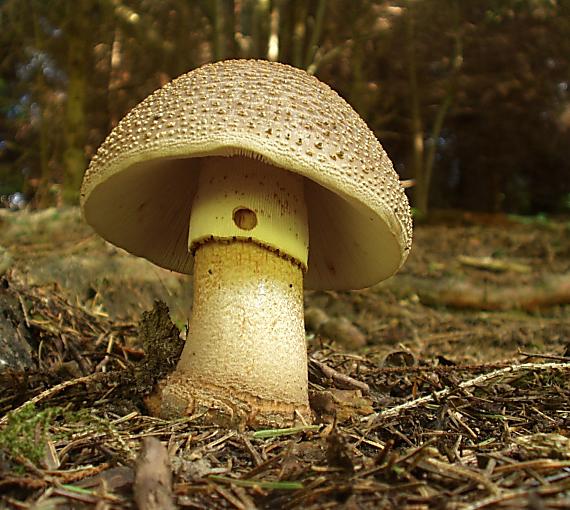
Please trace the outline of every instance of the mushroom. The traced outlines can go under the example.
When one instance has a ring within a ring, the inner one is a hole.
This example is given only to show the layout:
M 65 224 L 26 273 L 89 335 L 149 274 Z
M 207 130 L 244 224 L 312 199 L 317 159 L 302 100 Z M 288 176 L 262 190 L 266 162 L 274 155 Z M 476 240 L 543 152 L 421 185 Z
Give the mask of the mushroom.
M 216 423 L 284 426 L 301 417 L 309 422 L 307 359 L 303 317 L 303 289 L 358 289 L 370 286 L 396 273 L 410 252 L 412 227 L 409 204 L 392 165 L 377 139 L 356 112 L 332 89 L 304 71 L 280 63 L 252 60 L 231 60 L 203 66 L 168 83 L 136 106 L 114 129 L 98 150 L 84 177 L 81 193 L 81 206 L 87 222 L 106 240 L 169 270 L 192 274 L 194 298 L 189 326 L 189 335 L 175 372 L 163 383 L 162 415 L 171 416 L 199 413 Z

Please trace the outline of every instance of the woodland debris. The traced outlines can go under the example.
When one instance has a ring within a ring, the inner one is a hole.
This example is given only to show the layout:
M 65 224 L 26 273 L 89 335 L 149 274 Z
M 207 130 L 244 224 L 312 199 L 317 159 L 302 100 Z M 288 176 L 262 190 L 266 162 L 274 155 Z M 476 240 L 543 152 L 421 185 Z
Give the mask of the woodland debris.
M 10 278 L 1 275 L 3 272 L 0 266 L 0 373 L 9 369 L 22 370 L 31 368 L 34 364 L 32 358 L 31 335 L 25 312 L 21 305 L 21 298 L 16 289 L 10 285 Z M 0 245 L 0 260 L 2 256 L 2 249 Z
M 342 346 L 348 349 L 356 349 L 364 347 L 366 345 L 367 341 L 366 337 L 354 323 L 345 317 L 335 317 L 329 319 L 321 325 L 318 331 L 318 334 L 337 342 Z
M 12 267 L 13 263 L 13 258 L 9 250 L 4 247 L 0 244 L 0 277 L 5 273 Z
M 176 507 L 173 502 L 172 483 L 172 473 L 167 450 L 157 438 L 153 437 L 145 437 L 143 440 L 143 446 L 136 464 L 135 479 L 133 487 L 134 498 L 139 510 L 174 510 Z
M 475 257 L 462 255 L 458 257 L 458 261 L 463 265 L 474 268 L 496 272 L 513 272 L 525 274 L 530 273 L 533 269 L 528 265 L 517 262 L 489 257 Z
M 363 394 L 367 394 L 370 390 L 369 385 L 362 381 L 356 379 L 336 370 L 333 368 L 313 358 L 309 358 L 309 371 L 313 367 L 317 369 L 325 378 L 329 378 L 335 385 L 337 387 L 341 389 L 359 389 Z M 316 375 L 312 376 L 316 378 Z
M 451 394 L 458 389 L 467 389 L 476 386 L 487 384 L 492 380 L 499 379 L 502 383 L 507 382 L 519 372 L 530 371 L 551 370 L 570 371 L 570 363 L 525 363 L 521 364 L 508 366 L 492 372 L 486 373 L 460 383 L 457 388 L 451 387 L 436 392 L 402 404 L 371 417 L 367 417 L 362 420 L 367 420 L 379 418 L 383 419 L 390 418 L 397 416 L 402 412 L 438 400 Z M 564 377 L 569 377 L 565 374 Z
M 20 406 L 4 416 L 0 417 L 0 427 L 4 426 L 8 421 L 9 417 L 16 414 L 24 409 L 28 406 L 37 404 L 54 396 L 68 388 L 79 385 L 92 383 L 106 379 L 110 379 L 108 374 L 97 372 L 84 377 L 68 380 L 49 388 L 22 404 Z
M 294 431 L 233 432 L 197 424 L 192 417 L 169 422 L 148 416 L 134 390 L 132 373 L 145 356 L 135 324 L 113 321 L 97 310 L 63 298 L 57 287 L 29 287 L 10 280 L 20 296 L 32 337 L 32 370 L 0 376 L 0 419 L 36 397 L 35 417 L 43 416 L 40 429 L 15 414 L 0 431 L 3 443 L 46 444 L 60 468 L 48 471 L 44 447 L 30 453 L 27 449 L 0 447 L 0 507 L 14 510 L 26 507 L 57 506 L 133 509 L 133 479 L 142 437 L 155 437 L 168 446 L 174 468 L 173 487 L 177 504 L 190 508 L 285 508 L 311 510 L 340 507 L 351 508 L 511 508 L 518 510 L 533 508 L 569 508 L 570 480 L 567 435 L 570 424 L 570 380 L 567 370 L 559 368 L 568 350 L 569 329 L 564 307 L 532 316 L 524 313 L 454 312 L 439 307 L 429 308 L 412 299 L 401 299 L 387 291 L 381 293 L 335 293 L 335 314 L 346 314 L 362 331 L 373 332 L 379 344 L 370 343 L 365 353 L 345 352 L 321 337 L 309 343 L 310 357 L 339 373 L 331 378 L 311 364 L 311 389 L 319 396 L 327 395 L 330 414 L 322 413 L 329 425 L 302 427 Z M 365 397 L 358 388 L 339 388 L 340 379 L 364 382 L 370 389 Z M 368 409 L 376 416 L 395 410 L 396 415 L 368 422 L 359 412 Z M 556 364 L 531 363 L 514 372 L 509 368 L 530 355 L 528 361 L 549 360 Z M 326 444 L 333 425 L 338 437 L 333 440 L 338 446 Z M 365 321 L 372 315 L 377 327 L 368 329 Z M 442 358 L 454 360 L 455 365 L 441 366 Z M 395 352 L 388 363 L 383 365 L 387 352 Z M 501 274 L 489 273 L 489 279 L 505 277 Z M 409 350 L 413 357 L 397 354 Z
M 570 304 L 570 274 L 548 275 L 540 282 L 527 285 L 515 285 L 498 287 L 491 284 L 487 285 L 474 284 L 467 281 L 449 280 L 442 282 L 417 282 L 416 292 L 422 303 L 430 305 L 443 305 L 454 308 L 463 309 L 496 310 L 516 310 L 535 311 L 539 309 L 553 306 Z
M 136 368 L 136 378 L 139 391 L 145 393 L 149 393 L 157 382 L 165 377 L 174 370 L 179 359 L 185 342 L 180 336 L 180 332 L 171 320 L 167 305 L 161 301 L 155 301 L 153 309 L 143 313 L 139 326 L 139 340 L 143 347 L 145 354 L 144 361 Z
M 361 330 L 351 321 L 344 317 L 331 317 L 322 309 L 318 307 L 312 306 L 305 309 L 305 325 L 308 330 L 333 341 L 346 348 L 351 349 L 357 349 L 366 345 L 367 339 Z

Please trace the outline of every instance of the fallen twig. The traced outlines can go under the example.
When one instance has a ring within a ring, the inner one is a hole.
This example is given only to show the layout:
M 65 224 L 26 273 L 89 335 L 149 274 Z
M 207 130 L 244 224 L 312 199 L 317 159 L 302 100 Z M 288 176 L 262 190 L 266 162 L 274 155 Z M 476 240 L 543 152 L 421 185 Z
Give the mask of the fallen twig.
M 467 389 L 481 384 L 493 379 L 507 375 L 523 371 L 542 370 L 556 369 L 565 370 L 570 370 L 570 363 L 523 363 L 525 364 L 512 365 L 502 369 L 490 372 L 462 382 L 456 387 L 446 388 L 423 397 L 410 401 L 387 410 L 373 415 L 362 418 L 361 421 L 367 421 L 372 422 L 378 419 L 388 418 L 392 418 L 405 411 L 442 398 L 446 397 L 458 389 Z
M 565 362 L 570 362 L 570 357 L 566 356 L 561 356 L 545 354 L 535 353 L 531 353 L 519 350 L 518 354 L 527 358 L 528 358 L 550 359 Z
M 498 259 L 491 257 L 474 257 L 462 255 L 458 257 L 458 261 L 463 265 L 494 272 L 505 272 L 530 273 L 532 269 L 530 266 L 512 261 Z
M 339 388 L 346 389 L 357 389 L 361 390 L 363 394 L 369 393 L 370 389 L 369 385 L 340 372 L 313 358 L 309 358 L 309 363 L 314 365 L 321 371 L 324 376 L 333 380 L 337 384 Z
M 172 473 L 166 447 L 155 437 L 145 437 L 143 440 L 143 446 L 137 462 L 135 480 L 133 487 L 134 497 L 139 510 L 170 510 L 176 508 L 173 502 L 172 483 Z
M 41 401 L 45 400 L 68 388 L 79 384 L 95 382 L 109 377 L 109 373 L 104 373 L 98 372 L 82 377 L 66 381 L 47 389 L 24 403 L 12 411 L 8 413 L 0 419 L 0 427 L 5 426 L 10 416 L 19 412 L 25 407 L 29 405 L 34 405 Z

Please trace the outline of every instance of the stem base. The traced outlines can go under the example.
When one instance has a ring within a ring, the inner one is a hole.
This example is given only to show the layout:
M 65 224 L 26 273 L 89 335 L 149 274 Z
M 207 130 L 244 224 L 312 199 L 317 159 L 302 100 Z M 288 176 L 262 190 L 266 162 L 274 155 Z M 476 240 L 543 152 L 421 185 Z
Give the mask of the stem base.
M 247 241 L 211 242 L 202 245 L 196 250 L 194 273 L 194 300 L 190 324 L 190 333 L 177 368 L 167 381 L 164 389 L 161 415 L 174 416 L 205 413 L 205 420 L 223 425 L 260 425 L 281 426 L 294 423 L 299 414 L 310 422 L 308 401 L 307 360 L 303 314 L 303 273 L 299 265 L 280 256 L 272 250 Z

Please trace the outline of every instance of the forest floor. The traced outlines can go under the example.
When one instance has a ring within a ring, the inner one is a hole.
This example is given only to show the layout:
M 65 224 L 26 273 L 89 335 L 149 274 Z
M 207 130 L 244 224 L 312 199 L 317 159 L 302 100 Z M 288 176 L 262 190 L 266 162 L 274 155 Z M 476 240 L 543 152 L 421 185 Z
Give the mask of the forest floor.
M 153 361 L 148 336 L 149 324 L 170 321 L 154 300 L 166 301 L 174 324 L 184 333 L 191 297 L 189 278 L 160 269 L 104 243 L 83 222 L 76 208 L 33 213 L 0 211 L 0 487 L 0 508 L 20 509 L 91 508 L 172 508 L 170 500 L 181 508 L 234 509 L 273 508 L 417 509 L 570 508 L 570 223 L 567 219 L 549 220 L 476 215 L 458 212 L 416 228 L 411 258 L 397 276 L 369 290 L 349 292 L 306 292 L 311 403 L 316 423 L 286 430 L 240 431 L 200 425 L 194 417 L 169 422 L 149 415 L 145 405 L 150 384 L 148 368 Z

